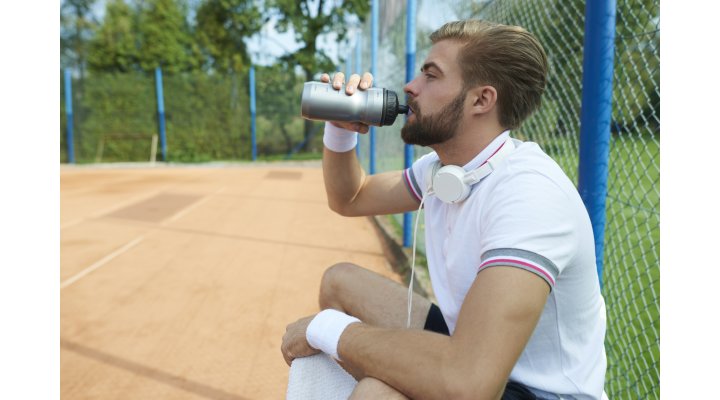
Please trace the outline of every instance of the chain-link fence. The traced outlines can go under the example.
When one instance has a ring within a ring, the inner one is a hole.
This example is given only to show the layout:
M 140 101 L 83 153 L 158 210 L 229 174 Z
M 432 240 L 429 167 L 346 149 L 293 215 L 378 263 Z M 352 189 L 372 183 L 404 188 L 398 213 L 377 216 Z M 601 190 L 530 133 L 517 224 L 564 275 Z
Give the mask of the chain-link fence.
M 612 399 L 659 399 L 659 191 L 659 0 L 618 0 L 617 16 L 612 128 L 605 237 L 603 289 L 607 307 L 608 327 L 606 342 L 608 365 L 605 390 Z M 455 1 L 444 2 L 419 1 L 417 21 L 417 70 L 430 49 L 429 34 L 446 22 L 466 18 L 481 18 L 496 22 L 523 26 L 538 37 L 548 54 L 550 66 L 548 87 L 541 108 L 514 133 L 515 137 L 536 142 L 557 162 L 574 182 L 578 183 L 578 174 L 585 4 L 583 0 L 502 0 L 475 2 Z M 381 2 L 379 20 L 379 43 L 375 84 L 401 93 L 405 80 L 406 19 L 405 2 Z M 376 168 L 378 172 L 403 169 L 404 153 L 399 131 L 402 124 L 377 129 Z M 371 24 L 369 20 L 362 28 L 363 46 L 362 65 L 369 69 Z M 361 161 L 368 170 L 369 138 L 363 135 L 360 142 Z M 430 150 L 415 146 L 416 157 Z M 418 233 L 419 248 L 423 248 L 423 235 Z M 402 215 L 396 215 L 397 224 L 402 224 Z
M 168 162 L 247 161 L 251 159 L 251 124 L 249 100 L 248 73 L 227 75 L 199 73 L 164 74 L 162 81 Z M 156 83 L 154 74 L 134 73 L 115 74 L 91 72 L 81 78 L 76 76 L 72 79 L 74 154 L 77 163 L 150 161 L 154 153 L 158 161 L 162 159 L 159 136 Z M 309 137 L 304 134 L 304 123 L 300 115 L 299 101 L 303 80 L 295 74 L 272 67 L 256 67 L 256 131 L 258 159 L 319 158 L 322 150 L 321 132 L 322 124 L 312 123 Z M 67 162 L 65 85 L 61 85 L 61 162 Z
M 161 160 L 161 151 L 157 149 L 158 121 L 158 110 L 154 75 L 138 73 L 117 74 L 89 73 L 82 79 L 74 78 L 72 88 L 73 101 L 75 158 L 78 163 L 149 161 L 154 151 Z M 204 74 L 164 75 L 163 83 L 168 161 L 187 162 L 249 158 L 249 115 L 247 81 L 234 76 L 215 76 Z M 62 110 L 61 159 L 66 162 L 65 112 L 63 103 Z
M 611 364 L 607 383 L 609 391 L 630 398 L 659 398 L 659 376 L 660 354 L 659 346 L 660 306 L 659 302 L 660 196 L 660 52 L 659 5 L 657 1 L 623 1 L 618 3 L 613 101 L 613 121 L 608 185 L 606 243 L 604 276 L 609 326 L 606 346 Z

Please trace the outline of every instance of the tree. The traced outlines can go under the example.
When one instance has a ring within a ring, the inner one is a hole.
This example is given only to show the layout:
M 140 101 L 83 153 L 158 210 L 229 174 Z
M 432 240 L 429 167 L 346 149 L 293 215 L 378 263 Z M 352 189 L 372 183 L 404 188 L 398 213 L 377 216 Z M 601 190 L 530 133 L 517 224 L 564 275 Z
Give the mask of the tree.
M 186 18 L 188 11 L 187 5 L 177 0 L 148 0 L 145 4 L 141 4 L 139 12 L 139 23 L 138 27 L 139 41 L 139 66 L 142 70 L 150 72 L 160 65 L 164 72 L 170 74 L 199 69 L 200 65 L 199 49 L 192 39 L 191 30 Z
M 217 72 L 238 72 L 246 70 L 250 63 L 250 58 L 248 54 L 245 39 L 255 34 L 261 29 L 263 21 L 260 10 L 252 0 L 208 0 L 203 2 L 197 10 L 196 17 L 196 25 L 197 39 L 209 67 Z
M 137 31 L 134 20 L 136 14 L 124 0 L 109 0 L 106 6 L 105 16 L 102 24 L 97 30 L 94 37 L 90 43 L 90 50 L 88 56 L 88 65 L 91 70 L 107 72 L 128 72 L 137 68 L 139 56 L 137 45 Z
M 75 67 L 79 70 L 81 81 L 84 77 L 85 66 L 87 53 L 87 42 L 92 33 L 92 28 L 95 24 L 90 12 L 95 0 L 64 0 L 61 6 L 61 58 L 63 66 L 68 67 Z
M 330 71 L 335 70 L 335 64 L 323 50 L 317 48 L 317 40 L 319 36 L 330 33 L 335 33 L 339 42 L 343 40 L 347 33 L 348 20 L 353 16 L 357 17 L 362 24 L 370 10 L 368 0 L 344 0 L 340 2 L 327 2 L 323 0 L 268 0 L 268 5 L 279 18 L 277 28 L 279 32 L 287 32 L 290 28 L 294 32 L 296 40 L 305 45 L 296 51 L 283 57 L 283 61 L 302 67 L 306 81 L 312 80 L 314 75 L 320 71 Z M 304 126 L 305 150 L 309 149 L 312 133 L 312 121 L 306 120 Z

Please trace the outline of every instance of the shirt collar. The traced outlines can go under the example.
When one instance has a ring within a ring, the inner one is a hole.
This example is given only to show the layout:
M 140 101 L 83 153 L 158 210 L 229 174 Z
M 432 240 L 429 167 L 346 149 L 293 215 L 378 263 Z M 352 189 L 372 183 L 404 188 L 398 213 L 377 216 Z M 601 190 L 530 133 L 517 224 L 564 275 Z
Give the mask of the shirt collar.
M 462 167 L 467 171 L 470 171 L 479 167 L 491 157 L 505 142 L 509 138 L 510 130 L 506 130 L 499 135 L 487 146 L 476 156 L 470 161 Z

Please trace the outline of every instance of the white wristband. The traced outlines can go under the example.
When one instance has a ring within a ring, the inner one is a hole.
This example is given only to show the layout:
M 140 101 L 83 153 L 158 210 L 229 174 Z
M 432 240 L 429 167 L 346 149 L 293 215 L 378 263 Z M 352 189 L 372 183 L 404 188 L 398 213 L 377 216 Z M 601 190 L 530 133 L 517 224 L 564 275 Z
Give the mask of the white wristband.
M 357 144 L 357 132 L 353 132 L 336 126 L 329 122 L 326 122 L 324 130 L 323 143 L 329 150 L 340 153 L 352 150 Z
M 306 338 L 310 346 L 323 352 L 329 355 L 335 359 L 340 360 L 337 350 L 338 343 L 342 334 L 348 325 L 357 322 L 362 322 L 358 319 L 333 309 L 326 309 L 317 314 L 310 323 L 306 332 Z

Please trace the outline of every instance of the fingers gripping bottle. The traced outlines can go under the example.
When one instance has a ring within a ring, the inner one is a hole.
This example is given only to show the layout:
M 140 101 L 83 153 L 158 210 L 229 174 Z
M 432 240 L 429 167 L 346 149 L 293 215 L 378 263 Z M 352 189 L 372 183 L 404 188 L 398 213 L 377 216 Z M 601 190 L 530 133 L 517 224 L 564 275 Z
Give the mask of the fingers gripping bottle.
M 407 105 L 400 105 L 397 94 L 393 91 L 382 88 L 370 88 L 357 91 L 351 95 L 347 95 L 344 90 L 334 89 L 331 84 L 319 82 L 306 82 L 302 93 L 301 106 L 302 118 L 314 120 L 359 122 L 369 125 L 379 126 L 392 125 L 395 121 L 398 114 L 406 114 L 408 110 Z

